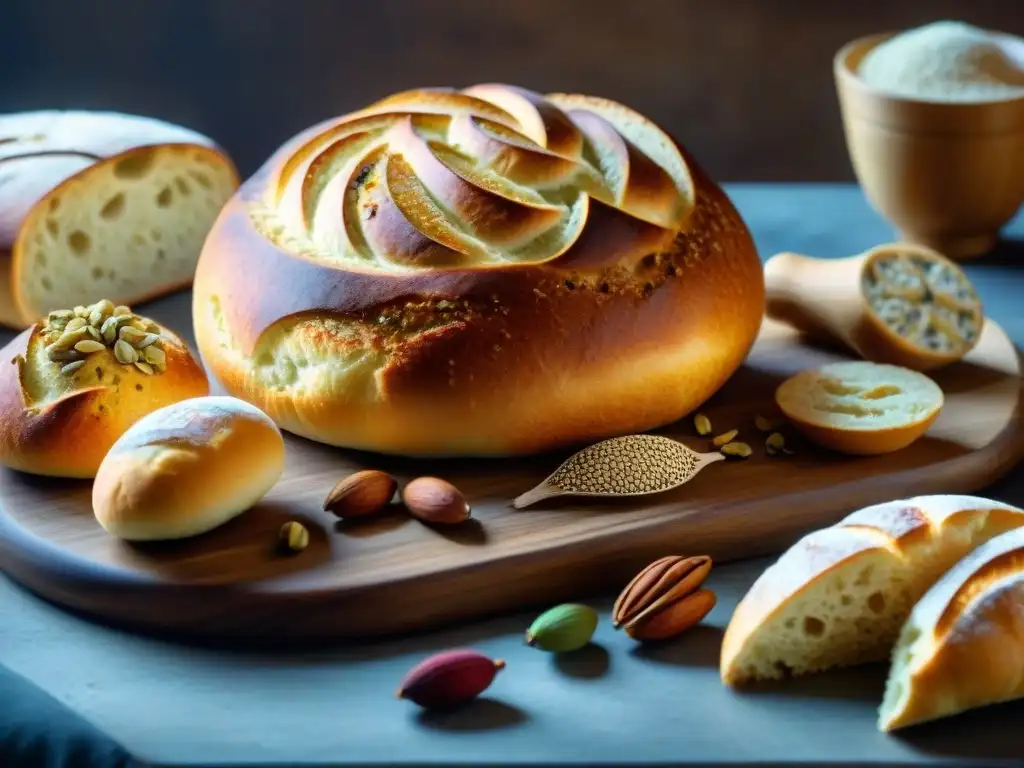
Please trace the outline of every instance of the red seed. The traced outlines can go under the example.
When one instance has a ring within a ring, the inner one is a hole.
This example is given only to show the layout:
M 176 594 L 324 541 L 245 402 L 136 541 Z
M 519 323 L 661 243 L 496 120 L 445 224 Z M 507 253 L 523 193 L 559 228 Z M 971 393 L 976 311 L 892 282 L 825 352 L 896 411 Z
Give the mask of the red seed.
M 504 666 L 504 661 L 494 660 L 477 651 L 460 649 L 439 653 L 426 659 L 414 667 L 404 678 L 397 694 L 399 698 L 405 698 L 425 708 L 447 708 L 471 700 L 488 688 L 496 675 Z

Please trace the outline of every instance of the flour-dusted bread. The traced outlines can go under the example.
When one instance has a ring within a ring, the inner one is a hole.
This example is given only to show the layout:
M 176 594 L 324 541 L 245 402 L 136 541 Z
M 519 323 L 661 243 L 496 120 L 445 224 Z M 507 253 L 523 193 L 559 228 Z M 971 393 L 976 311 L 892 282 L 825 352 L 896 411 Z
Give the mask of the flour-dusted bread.
M 275 485 L 284 470 L 285 448 L 282 435 L 274 423 L 256 407 L 232 397 L 208 396 L 180 401 L 150 413 L 135 423 L 109 450 L 97 473 L 92 492 L 93 512 L 104 530 L 121 539 L 138 541 L 180 539 L 207 532 L 247 511 Z
M 14 338 L 0 352 L 0 464 L 29 474 L 92 479 L 109 448 L 130 426 L 147 413 L 179 400 L 206 395 L 210 389 L 205 372 L 178 334 L 107 300 L 102 300 L 93 305 L 55 311 Z
M 962 712 L 974 708 L 1024 697 L 1024 529 L 1017 529 L 992 539 L 958 562 L 917 602 L 903 628 L 894 651 L 886 691 L 879 714 L 879 730 L 888 731 Z
M 817 671 L 887 658 L 914 603 L 957 561 L 990 538 L 1024 525 L 1024 510 L 989 499 L 970 496 L 936 495 L 894 501 L 863 508 L 832 526 L 808 534 L 787 551 L 761 575 L 738 605 L 725 633 L 720 664 L 721 680 L 731 685 Z
M 897 366 L 861 361 L 849 361 L 825 365 L 818 369 L 801 371 L 781 384 L 776 391 L 776 402 L 789 421 L 806 437 L 821 446 L 844 453 L 856 455 L 882 454 L 902 449 L 921 437 L 936 419 L 944 403 L 944 394 L 935 382 L 923 374 Z
M 750 232 L 729 199 L 681 146 L 649 120 L 622 104 L 583 95 L 539 94 L 511 85 L 488 84 L 460 90 L 424 89 L 400 93 L 304 132 L 278 150 L 228 204 L 204 245 L 194 284 L 193 319 L 203 361 L 227 391 L 260 407 L 284 429 L 329 444 L 395 454 L 426 456 L 497 456 L 531 453 L 652 429 L 679 420 L 718 390 L 746 358 L 763 318 L 763 273 Z
M 0 323 L 22 329 L 54 309 L 93 303 L 105 297 L 119 303 L 134 304 L 190 284 L 202 244 L 222 206 L 238 186 L 238 175 L 230 159 L 210 139 L 191 130 L 150 118 L 106 112 L 43 111 L 0 115 L 0 282 Z

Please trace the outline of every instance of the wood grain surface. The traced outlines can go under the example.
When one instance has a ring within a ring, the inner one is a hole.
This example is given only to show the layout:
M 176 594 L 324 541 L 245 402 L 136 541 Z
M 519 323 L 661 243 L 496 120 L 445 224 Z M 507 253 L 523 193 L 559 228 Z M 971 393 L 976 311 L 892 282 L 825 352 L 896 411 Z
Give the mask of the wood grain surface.
M 795 370 L 842 358 L 838 353 L 807 347 L 790 330 L 768 321 L 748 361 L 704 409 L 718 432 L 737 427 L 756 450 L 750 459 L 713 463 L 682 488 L 655 496 L 608 502 L 561 500 L 524 510 L 512 509 L 511 499 L 544 479 L 572 451 L 522 460 L 411 461 L 345 452 L 289 436 L 286 473 L 263 503 L 212 533 L 182 541 L 133 546 L 107 536 L 91 515 L 89 482 L 57 482 L 5 470 L 0 475 L 0 565 L 17 581 L 57 604 L 138 629 L 211 639 L 290 641 L 343 639 L 403 632 L 586 596 L 594 590 L 620 587 L 649 560 L 667 554 L 709 554 L 718 561 L 781 551 L 808 530 L 829 524 L 862 505 L 918 494 L 976 491 L 1012 468 L 1022 451 L 1020 357 L 1003 330 L 992 321 L 969 358 L 934 375 L 948 397 L 943 412 L 926 437 L 909 448 L 886 456 L 851 459 L 797 444 L 796 456 L 767 457 L 752 417 L 769 411 L 774 387 Z M 327 492 L 345 473 L 370 466 L 392 472 L 401 480 L 432 473 L 454 482 L 470 499 L 475 514 L 471 522 L 447 529 L 432 528 L 411 519 L 396 506 L 377 519 L 343 523 L 320 509 Z M 311 531 L 311 546 L 297 555 L 281 555 L 275 546 L 279 527 L 290 518 L 304 522 Z M 686 420 L 660 432 L 703 452 L 711 449 Z

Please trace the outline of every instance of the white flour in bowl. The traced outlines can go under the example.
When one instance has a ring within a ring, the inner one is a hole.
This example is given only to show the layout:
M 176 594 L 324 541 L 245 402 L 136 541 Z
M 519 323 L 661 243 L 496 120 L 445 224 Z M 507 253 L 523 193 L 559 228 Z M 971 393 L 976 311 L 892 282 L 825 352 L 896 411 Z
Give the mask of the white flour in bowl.
M 996 35 L 965 23 L 950 21 L 940 21 L 896 35 L 869 52 L 861 62 L 858 72 L 865 83 L 878 90 L 901 97 L 944 102 L 982 102 L 1024 97 L 1024 38 Z

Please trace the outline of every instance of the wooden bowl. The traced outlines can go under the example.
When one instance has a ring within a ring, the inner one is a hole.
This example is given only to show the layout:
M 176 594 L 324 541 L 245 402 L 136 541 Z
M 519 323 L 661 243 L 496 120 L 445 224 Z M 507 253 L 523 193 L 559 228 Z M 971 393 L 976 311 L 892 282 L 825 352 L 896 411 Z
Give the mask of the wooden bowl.
M 984 254 L 995 245 L 1000 230 L 1015 214 L 1024 200 L 1024 97 L 988 102 L 957 103 L 917 100 L 887 95 L 866 85 L 856 73 L 861 61 L 870 50 L 895 34 L 891 32 L 857 39 L 843 47 L 834 58 L 834 73 L 848 151 L 856 175 L 871 205 L 897 228 L 901 239 L 933 248 L 956 260 Z

